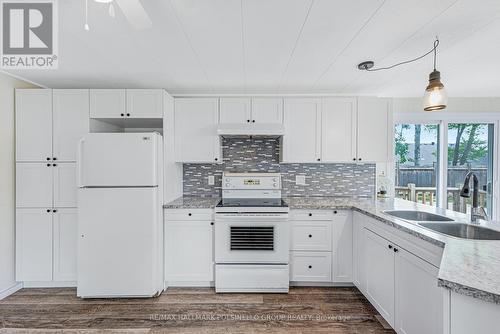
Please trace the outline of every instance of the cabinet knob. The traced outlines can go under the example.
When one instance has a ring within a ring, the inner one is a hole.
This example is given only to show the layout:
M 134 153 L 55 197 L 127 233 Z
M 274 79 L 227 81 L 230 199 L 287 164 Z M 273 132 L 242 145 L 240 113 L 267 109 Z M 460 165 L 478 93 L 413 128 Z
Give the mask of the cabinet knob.
M 55 157 L 53 157 L 52 160 L 56 161 L 58 159 Z
M 124 115 L 124 113 L 119 114 L 123 117 Z
M 310 234 L 307 236 L 310 238 L 312 238 L 312 235 Z
M 252 120 L 252 123 L 255 123 L 255 120 Z
M 249 121 L 251 120 L 247 119 L 247 123 L 251 122 Z
M 47 209 L 46 212 L 49 213 L 52 211 L 49 209 Z
M 55 209 L 51 211 L 54 213 L 56 213 L 58 211 Z
M 46 166 L 49 167 L 52 165 L 49 163 L 47 163 Z
M 311 269 L 312 267 L 312 265 L 309 265 L 308 268 Z
M 353 161 L 356 161 L 356 158 L 353 158 Z
M 52 164 L 53 167 L 56 167 L 58 165 L 56 164 Z
M 214 224 L 214 222 L 212 222 L 209 224 L 213 226 Z
M 391 249 L 394 247 L 392 245 L 388 245 L 388 248 Z
M 320 157 L 319 159 L 318 157 L 317 161 L 321 161 Z
M 398 248 L 394 248 L 394 251 L 395 253 L 399 251 Z
M 336 214 L 339 212 L 336 210 L 334 210 L 333 213 Z
M 47 157 L 46 160 L 49 161 L 50 159 L 50 157 Z
M 309 217 L 313 216 L 312 215 L 312 213 L 309 213 Z
M 218 158 L 215 158 L 215 161 L 218 161 Z
M 130 113 L 127 113 L 126 116 L 129 117 L 130 115 Z
M 359 158 L 358 157 L 358 161 L 361 161 L 363 159 Z
M 188 213 L 188 216 L 192 216 L 192 213 Z

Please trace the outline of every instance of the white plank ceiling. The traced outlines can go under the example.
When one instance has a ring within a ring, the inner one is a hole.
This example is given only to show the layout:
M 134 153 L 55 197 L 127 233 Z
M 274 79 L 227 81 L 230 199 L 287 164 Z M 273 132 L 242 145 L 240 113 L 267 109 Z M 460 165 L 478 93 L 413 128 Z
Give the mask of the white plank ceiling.
M 438 55 L 438 67 L 450 96 L 500 96 L 500 0 L 161 0 L 140 0 L 154 23 L 150 30 L 134 30 L 118 7 L 114 20 L 107 15 L 107 6 L 89 0 L 89 31 L 84 31 L 85 0 L 65 0 L 59 2 L 59 70 L 12 71 L 11 73 L 36 83 L 56 88 L 91 87 L 162 87 L 173 93 L 279 93 L 322 93 L 391 96 L 421 96 L 432 68 L 432 56 L 412 64 L 385 71 L 368 73 L 357 70 L 356 64 L 364 60 L 374 60 L 379 67 L 415 57 L 430 50 L 435 36 L 439 36 L 441 42 Z

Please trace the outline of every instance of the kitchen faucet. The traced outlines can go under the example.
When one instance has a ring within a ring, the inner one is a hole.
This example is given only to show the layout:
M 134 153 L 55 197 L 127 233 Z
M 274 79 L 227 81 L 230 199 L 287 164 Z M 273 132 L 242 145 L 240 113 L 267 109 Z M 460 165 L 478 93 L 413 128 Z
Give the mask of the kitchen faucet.
M 465 176 L 464 184 L 460 192 L 460 196 L 466 198 L 470 198 L 471 194 L 470 193 L 470 178 L 473 177 L 473 196 L 471 214 L 471 223 L 477 223 L 477 219 L 489 220 L 487 214 L 484 208 L 478 205 L 479 188 L 479 184 L 477 176 L 472 171 L 467 173 L 466 178 Z

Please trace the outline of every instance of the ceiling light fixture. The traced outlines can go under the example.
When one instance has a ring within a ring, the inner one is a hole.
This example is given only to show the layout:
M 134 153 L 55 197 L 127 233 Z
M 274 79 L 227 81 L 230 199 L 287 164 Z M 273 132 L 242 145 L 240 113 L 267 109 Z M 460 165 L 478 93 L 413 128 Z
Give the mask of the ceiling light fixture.
M 374 68 L 374 61 L 365 61 L 357 65 L 359 70 L 370 71 L 388 70 L 398 66 L 414 62 L 423 58 L 432 53 L 434 54 L 434 69 L 429 75 L 429 83 L 425 89 L 423 105 L 425 111 L 438 111 L 446 108 L 447 102 L 447 94 L 441 81 L 440 72 L 436 70 L 437 48 L 439 44 L 439 40 L 436 36 L 433 47 L 430 51 L 416 58 L 391 65 L 386 67 Z

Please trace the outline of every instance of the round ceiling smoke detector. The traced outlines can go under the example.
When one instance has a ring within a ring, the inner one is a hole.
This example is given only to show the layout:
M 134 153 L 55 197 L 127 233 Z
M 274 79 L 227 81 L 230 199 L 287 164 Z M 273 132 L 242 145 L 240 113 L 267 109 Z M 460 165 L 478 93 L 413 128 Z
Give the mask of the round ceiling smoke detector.
M 374 67 L 374 62 L 372 61 L 365 61 L 363 62 L 358 64 L 358 66 L 357 66 L 359 70 L 369 70 Z

